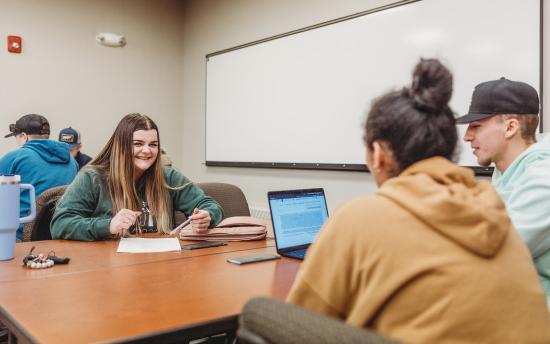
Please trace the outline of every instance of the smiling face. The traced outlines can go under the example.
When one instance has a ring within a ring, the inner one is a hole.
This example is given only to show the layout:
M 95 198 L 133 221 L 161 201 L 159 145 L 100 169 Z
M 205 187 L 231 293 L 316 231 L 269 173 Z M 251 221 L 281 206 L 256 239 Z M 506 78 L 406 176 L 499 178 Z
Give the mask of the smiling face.
M 469 123 L 467 130 L 464 136 L 464 141 L 470 142 L 474 154 L 477 158 L 478 163 L 482 166 L 488 166 L 493 162 L 498 165 L 499 162 L 504 158 L 506 150 L 506 132 L 507 125 L 506 121 L 499 120 L 498 116 L 490 116 L 492 117 Z
M 132 140 L 133 148 L 134 175 L 137 180 L 142 176 L 144 172 L 152 166 L 155 162 L 159 152 L 158 135 L 157 130 L 153 129 L 151 130 L 138 130 L 133 133 L 133 142 Z

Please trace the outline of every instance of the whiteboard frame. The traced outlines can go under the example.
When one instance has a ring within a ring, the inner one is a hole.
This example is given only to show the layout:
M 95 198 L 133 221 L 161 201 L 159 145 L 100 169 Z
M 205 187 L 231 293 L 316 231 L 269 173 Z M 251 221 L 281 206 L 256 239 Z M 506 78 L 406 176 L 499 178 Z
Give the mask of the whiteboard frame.
M 282 38 L 342 22 L 389 9 L 422 1 L 423 0 L 403 0 L 397 2 L 331 20 L 262 39 L 207 54 L 205 58 L 205 148 L 207 145 L 207 118 L 206 114 L 207 110 L 207 65 L 209 58 L 226 53 Z M 294 169 L 307 170 L 327 170 L 364 172 L 369 170 L 366 164 L 341 164 L 319 163 L 279 162 L 253 162 L 217 161 L 207 160 L 206 155 L 207 149 L 205 149 L 205 161 L 206 166 L 231 167 L 262 168 Z M 543 132 L 543 47 L 544 49 L 543 40 L 543 6 L 544 0 L 539 0 L 539 97 L 540 101 L 539 124 L 539 132 Z M 463 166 L 471 169 L 479 176 L 491 176 L 495 167 L 471 166 Z

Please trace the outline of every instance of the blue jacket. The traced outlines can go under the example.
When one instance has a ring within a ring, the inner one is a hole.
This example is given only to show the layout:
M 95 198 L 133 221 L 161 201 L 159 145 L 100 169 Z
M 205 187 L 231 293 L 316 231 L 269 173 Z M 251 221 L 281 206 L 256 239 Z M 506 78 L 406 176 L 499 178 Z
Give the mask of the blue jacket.
M 548 298 L 548 303 L 550 307 L 550 176 L 550 135 L 545 135 L 543 139 L 532 145 L 515 159 L 513 163 L 502 173 L 495 169 L 492 180 L 498 192 L 504 201 L 508 212 L 514 225 L 530 250 L 535 265 Z
M 21 183 L 26 183 L 34 185 L 36 197 L 46 190 L 56 186 L 70 184 L 76 175 L 78 168 L 78 164 L 72 157 L 67 143 L 44 139 L 34 139 L 29 141 L 20 148 L 6 154 L 0 161 L 0 173 L 21 175 Z M 28 190 L 21 191 L 20 208 L 20 216 L 26 216 L 30 208 L 30 202 Z M 22 236 L 22 229 L 23 225 L 20 225 L 17 236 L 20 240 Z

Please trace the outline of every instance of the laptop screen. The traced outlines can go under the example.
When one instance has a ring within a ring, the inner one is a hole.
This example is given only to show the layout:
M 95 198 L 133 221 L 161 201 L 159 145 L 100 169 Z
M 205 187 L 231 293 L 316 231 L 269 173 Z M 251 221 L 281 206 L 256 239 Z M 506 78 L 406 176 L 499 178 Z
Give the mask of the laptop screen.
M 278 250 L 312 243 L 319 230 L 328 218 L 328 213 L 326 201 L 323 189 L 315 189 L 297 190 L 268 192 L 268 198 L 276 242 Z

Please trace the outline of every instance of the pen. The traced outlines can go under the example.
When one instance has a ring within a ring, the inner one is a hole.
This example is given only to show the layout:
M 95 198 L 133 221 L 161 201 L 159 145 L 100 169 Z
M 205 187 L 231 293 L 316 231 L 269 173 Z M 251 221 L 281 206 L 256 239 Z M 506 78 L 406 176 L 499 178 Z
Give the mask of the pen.
M 193 219 L 192 216 L 189 216 L 186 220 L 175 228 L 170 232 L 170 235 L 178 235 L 181 229 L 188 225 L 192 220 Z

